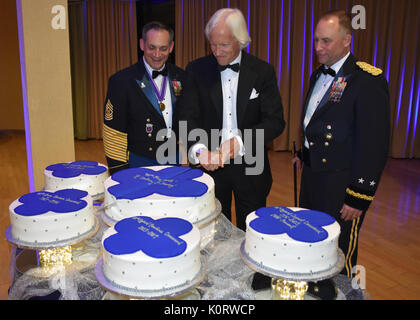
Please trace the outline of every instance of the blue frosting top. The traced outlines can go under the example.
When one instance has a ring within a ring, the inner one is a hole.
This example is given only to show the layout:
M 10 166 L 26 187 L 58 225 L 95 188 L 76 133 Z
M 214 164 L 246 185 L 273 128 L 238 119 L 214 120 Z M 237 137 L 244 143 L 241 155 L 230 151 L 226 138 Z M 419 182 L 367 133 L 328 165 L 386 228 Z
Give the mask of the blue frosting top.
M 250 227 L 259 232 L 265 234 L 271 234 L 273 235 L 286 233 L 291 238 L 298 241 L 312 243 L 322 241 L 328 237 L 328 232 L 322 227 L 325 226 L 330 225 L 335 222 L 334 218 L 326 213 L 318 211 L 301 209 L 303 210 L 295 212 L 286 207 L 264 207 L 259 209 L 255 213 L 259 217 L 250 222 Z
M 129 199 L 131 200 L 139 198 L 146 197 L 155 193 L 168 196 L 179 197 L 195 197 L 200 196 L 206 193 L 208 189 L 207 185 L 201 182 L 192 179 L 202 176 L 203 172 L 198 169 L 192 169 L 188 167 L 177 166 L 166 168 L 156 171 L 146 168 L 132 168 L 119 171 L 112 175 L 112 180 L 120 182 L 107 190 L 118 199 Z
M 76 162 L 52 164 L 45 169 L 52 171 L 52 175 L 56 177 L 65 178 L 70 178 L 80 176 L 81 174 L 92 175 L 97 175 L 103 173 L 108 169 L 106 167 L 98 164 L 98 162 L 92 161 L 74 161 Z
M 19 200 L 22 204 L 16 207 L 14 211 L 17 214 L 25 216 L 32 216 L 44 214 L 50 211 L 58 213 L 66 213 L 81 210 L 87 206 L 87 202 L 81 199 L 89 194 L 85 191 L 74 189 L 66 189 L 53 192 L 42 191 L 26 194 L 19 198 Z
M 183 219 L 171 217 L 154 220 L 153 218 L 145 216 L 140 216 L 123 219 L 116 223 L 114 228 L 117 232 L 104 240 L 104 248 L 113 255 L 118 255 L 134 253 L 140 251 L 153 258 L 168 258 L 177 256 L 181 254 L 186 250 L 187 246 L 186 242 L 179 237 L 191 231 L 193 227 L 191 223 Z

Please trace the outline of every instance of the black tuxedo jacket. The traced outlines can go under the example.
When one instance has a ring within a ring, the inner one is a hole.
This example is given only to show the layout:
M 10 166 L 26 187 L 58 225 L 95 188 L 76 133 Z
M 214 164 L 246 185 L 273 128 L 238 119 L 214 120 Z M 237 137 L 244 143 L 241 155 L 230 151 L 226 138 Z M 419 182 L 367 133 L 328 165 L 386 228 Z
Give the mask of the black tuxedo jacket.
M 141 156 L 156 160 L 156 149 L 166 141 L 157 141 L 158 130 L 165 129 L 166 125 L 150 80 L 142 59 L 139 62 L 112 75 L 109 80 L 107 94 L 104 107 L 104 132 L 103 137 L 106 157 L 111 173 L 128 167 L 128 153 L 132 152 Z M 167 62 L 168 72 L 168 86 L 171 92 L 172 105 L 173 111 L 172 130 L 177 133 L 178 117 L 178 109 L 177 105 L 185 78 L 185 71 Z
M 240 66 L 237 96 L 237 126 L 241 131 L 246 151 L 255 155 L 256 145 L 256 129 L 262 129 L 264 133 L 264 144 L 279 136 L 285 127 L 285 122 L 283 118 L 283 109 L 281 99 L 277 85 L 276 75 L 273 66 L 243 51 Z M 220 72 L 217 68 L 218 62 L 212 54 L 189 63 L 186 69 L 187 73 L 187 80 L 180 108 L 180 119 L 188 121 L 188 131 L 198 128 L 205 129 L 210 141 L 212 129 L 221 130 L 223 125 L 223 100 L 221 78 Z M 266 150 L 264 146 L 264 169 L 262 174 L 254 177 L 261 188 L 267 191 L 263 186 L 271 187 L 272 178 Z M 207 146 L 209 150 L 213 151 L 220 145 L 220 140 L 213 145 L 208 141 L 199 141 Z M 244 132 L 247 128 L 252 134 L 252 142 L 244 136 Z M 256 164 L 246 164 L 242 158 L 242 167 L 254 167 Z M 187 141 L 190 148 L 197 140 Z M 259 95 L 255 98 L 250 99 L 253 91 Z
M 364 210 L 368 208 L 375 193 L 388 156 L 390 129 L 390 110 L 388 84 L 383 75 L 373 72 L 380 70 L 370 66 L 361 68 L 351 53 L 332 82 L 343 80 L 346 84 L 341 96 L 334 98 L 331 85 L 311 119 L 303 133 L 306 137 L 310 146 L 308 163 L 310 163 L 311 170 L 317 172 L 335 172 L 347 169 L 351 170 L 351 176 L 346 192 L 345 203 L 353 207 Z M 302 128 L 304 128 L 303 121 L 315 83 L 321 73 L 319 68 L 311 75 L 310 85 L 302 115 Z

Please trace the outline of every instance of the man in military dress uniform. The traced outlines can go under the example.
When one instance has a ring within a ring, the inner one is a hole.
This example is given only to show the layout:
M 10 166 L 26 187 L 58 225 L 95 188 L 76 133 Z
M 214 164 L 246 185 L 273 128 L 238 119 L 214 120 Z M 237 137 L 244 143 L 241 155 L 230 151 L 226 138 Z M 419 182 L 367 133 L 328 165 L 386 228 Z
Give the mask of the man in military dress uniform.
M 185 72 L 181 69 L 172 64 L 167 62 L 168 58 L 174 47 L 173 30 L 159 22 L 150 22 L 143 27 L 140 47 L 144 53 L 143 59 L 135 64 L 112 75 L 109 80 L 104 109 L 103 139 L 106 158 L 111 174 L 119 170 L 132 167 L 148 166 L 162 164 L 179 164 L 178 149 L 171 148 L 159 158 L 157 152 L 158 148 L 169 139 L 176 139 L 177 125 L 177 113 L 176 102 L 181 93 Z
M 302 112 L 303 144 L 299 158 L 294 159 L 303 170 L 302 174 L 300 196 L 300 207 L 326 212 L 333 216 L 341 226 L 339 245 L 345 256 L 345 266 L 341 272 L 351 278 L 356 264 L 358 245 L 358 235 L 367 210 L 373 199 L 388 156 L 390 129 L 390 111 L 388 85 L 380 70 L 364 62 L 357 61 L 350 51 L 351 39 L 351 20 L 344 11 L 333 11 L 323 15 L 317 25 L 314 36 L 315 49 L 318 61 L 323 65 L 313 73 L 310 79 L 310 86 Z

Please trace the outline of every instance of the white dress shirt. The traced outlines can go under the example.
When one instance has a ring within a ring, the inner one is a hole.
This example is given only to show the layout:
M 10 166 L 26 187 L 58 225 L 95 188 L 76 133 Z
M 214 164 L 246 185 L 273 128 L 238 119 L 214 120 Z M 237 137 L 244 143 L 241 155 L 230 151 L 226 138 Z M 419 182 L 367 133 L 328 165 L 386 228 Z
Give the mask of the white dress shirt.
M 223 119 L 221 140 L 221 144 L 224 142 L 229 140 L 234 137 L 236 138 L 239 144 L 239 155 L 242 156 L 245 154 L 245 150 L 239 129 L 237 125 L 237 95 L 239 75 L 240 71 L 236 72 L 229 68 L 227 68 L 221 72 L 221 79 L 223 103 Z M 201 149 L 206 149 L 206 146 L 202 144 L 195 144 L 191 149 L 191 158 L 195 160 L 195 164 L 199 162 L 196 156 L 196 152 Z M 240 51 L 238 57 L 229 64 L 241 63 L 242 52 Z M 210 141 L 212 140 L 208 137 Z
M 161 111 L 167 128 L 167 135 L 165 135 L 169 138 L 171 137 L 172 121 L 172 104 L 170 90 L 170 86 L 171 84 L 169 79 L 167 76 L 167 84 L 165 93 L 164 98 L 162 102 L 165 106 L 165 110 Z M 158 75 L 155 79 L 152 79 L 154 82 L 158 90 L 160 91 L 162 87 L 164 77 L 162 75 Z M 151 77 L 154 69 L 151 68 L 146 61 L 143 55 L 143 58 L 144 64 Z M 164 69 L 165 65 L 160 69 L 156 71 L 160 71 Z M 160 100 L 157 97 L 158 101 Z
M 319 104 L 323 98 L 331 84 L 334 78 L 329 74 L 325 74 L 321 73 L 316 82 L 309 101 L 304 120 L 304 128 L 305 130 L 312 117 L 314 113 L 317 109 Z M 350 52 L 338 61 L 330 67 L 337 73 L 339 71 L 349 55 L 350 55 Z M 307 139 L 305 135 L 305 139 L 304 143 L 305 147 L 309 149 L 309 144 Z

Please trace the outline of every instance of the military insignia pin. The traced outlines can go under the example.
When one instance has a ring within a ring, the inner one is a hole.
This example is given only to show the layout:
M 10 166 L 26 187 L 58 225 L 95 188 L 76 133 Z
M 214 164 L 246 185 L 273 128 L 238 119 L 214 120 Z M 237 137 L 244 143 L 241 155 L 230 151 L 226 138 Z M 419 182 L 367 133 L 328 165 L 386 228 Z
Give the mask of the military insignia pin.
M 152 133 L 153 129 L 153 124 L 149 123 L 146 123 L 146 133 Z
M 174 80 L 172 81 L 174 92 L 174 94 L 177 96 L 181 95 L 182 87 L 181 82 L 176 80 Z
M 144 83 L 142 81 L 140 85 L 141 88 L 145 88 L 146 87 Z
M 105 107 L 105 119 L 106 121 L 110 121 L 113 120 L 113 106 L 110 101 L 109 98 Z
M 341 98 L 342 95 L 347 84 L 344 77 L 339 77 L 333 84 L 331 89 L 329 97 L 329 101 L 335 102 L 336 103 L 340 102 Z

